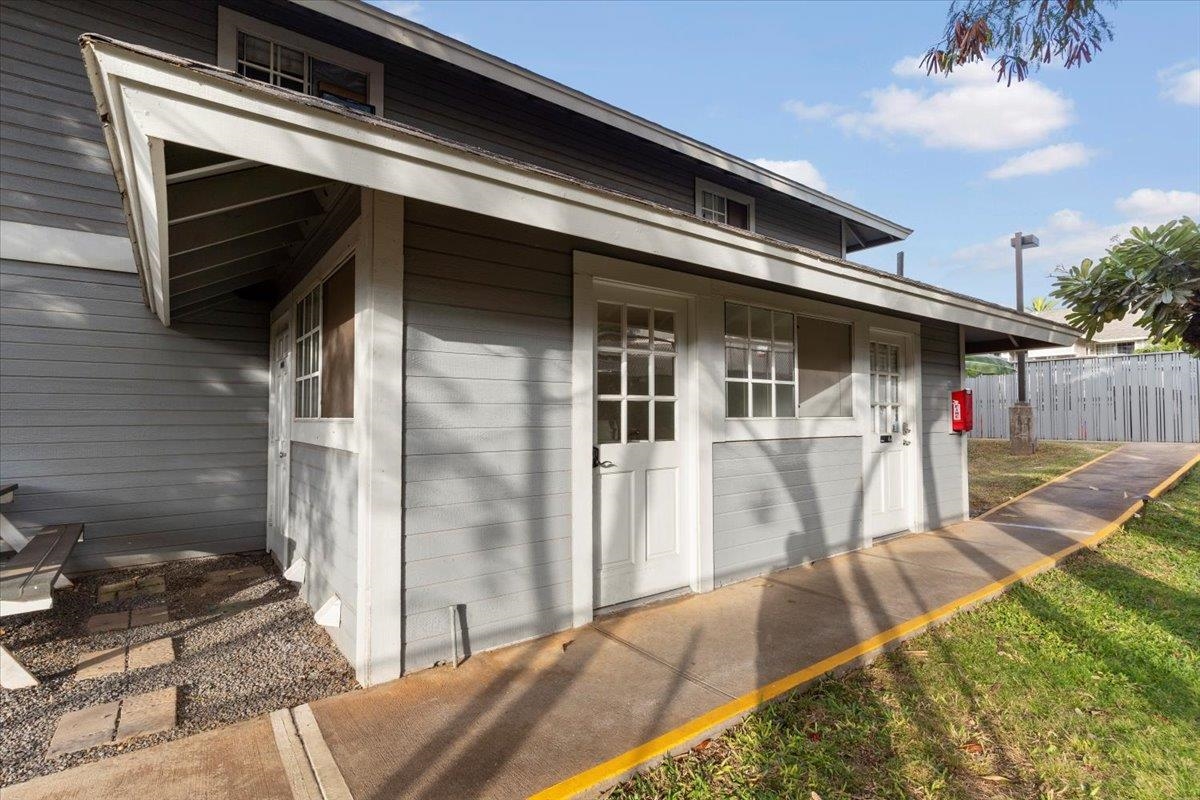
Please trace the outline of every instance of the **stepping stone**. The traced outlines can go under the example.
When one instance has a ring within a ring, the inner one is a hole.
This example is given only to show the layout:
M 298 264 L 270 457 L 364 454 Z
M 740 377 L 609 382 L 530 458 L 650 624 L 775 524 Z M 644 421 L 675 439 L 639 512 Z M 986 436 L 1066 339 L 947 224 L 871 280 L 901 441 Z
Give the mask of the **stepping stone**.
M 65 754 L 109 743 L 113 737 L 121 701 L 115 701 L 63 714 L 53 736 L 46 754 L 46 759 L 52 759 Z
M 97 599 L 97 603 L 107 603 L 119 598 L 120 594 L 136 588 L 137 580 L 133 578 L 111 583 L 103 584 L 98 588 Z
M 87 631 L 91 633 L 107 632 L 127 629 L 130 623 L 130 612 L 126 611 L 97 614 L 90 617 L 86 624 Z
M 206 574 L 204 580 L 208 584 L 218 584 L 264 578 L 266 577 L 266 571 L 259 565 L 249 565 L 241 567 L 229 569 L 215 570 Z
M 171 730 L 175 726 L 176 715 L 177 687 L 169 687 L 165 689 L 124 698 L 121 702 L 121 712 L 115 740 L 119 742 L 138 737 Z
M 76 680 L 86 680 L 106 677 L 110 675 L 124 672 L 126 668 L 126 649 L 123 645 L 118 647 L 84 653 L 78 658 L 76 670 Z
M 157 604 L 132 610 L 130 617 L 130 627 L 138 627 L 148 625 L 165 623 L 171 621 L 166 604 Z
M 128 671 L 173 662 L 174 658 L 173 643 L 171 638 L 161 638 L 143 643 L 130 645 L 128 649 Z

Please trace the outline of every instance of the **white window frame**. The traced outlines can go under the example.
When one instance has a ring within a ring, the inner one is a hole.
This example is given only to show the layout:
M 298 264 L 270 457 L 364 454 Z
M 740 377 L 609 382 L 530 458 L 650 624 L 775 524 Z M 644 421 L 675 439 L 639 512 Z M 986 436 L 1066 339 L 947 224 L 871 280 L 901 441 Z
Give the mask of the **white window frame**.
M 382 116 L 384 112 L 384 85 L 385 73 L 383 64 L 379 62 L 230 9 L 218 6 L 218 66 L 237 72 L 237 33 L 242 32 L 301 51 L 306 55 L 366 74 L 368 78 L 369 103 L 374 107 L 376 115 Z
M 704 219 L 703 212 L 703 194 L 707 192 L 742 204 L 747 207 L 747 231 L 756 232 L 756 220 L 755 199 L 750 196 L 700 178 L 695 178 L 695 212 L 697 217 Z
M 725 343 L 725 406 L 727 419 L 779 419 L 796 418 L 798 409 L 797 398 L 797 359 L 795 321 L 796 313 L 786 310 L 729 301 L 723 307 L 725 336 L 729 337 L 728 328 L 728 312 L 731 305 L 741 306 L 747 310 L 747 334 L 744 338 L 746 342 L 746 376 L 742 378 L 730 377 L 728 371 L 728 339 Z M 750 315 L 754 309 L 768 312 L 771 316 L 771 338 L 767 346 L 769 357 L 770 376 L 766 378 L 756 378 L 753 373 L 754 340 L 750 333 L 751 322 Z M 739 417 L 728 417 L 729 387 L 731 383 L 747 385 L 746 400 L 747 415 Z M 786 315 L 791 318 L 790 331 L 790 348 L 777 348 L 774 336 L 774 314 Z M 753 415 L 753 399 L 756 385 L 771 386 L 771 414 L 762 416 Z M 776 386 L 791 386 L 792 392 L 792 413 L 778 414 L 778 394 Z M 792 364 L 792 380 L 780 380 L 777 375 L 778 360 L 775 355 L 790 351 Z
M 302 381 L 315 381 L 315 413 L 301 417 L 299 403 L 293 400 L 293 421 L 322 419 L 321 408 L 321 387 L 323 334 L 322 330 L 323 314 L 323 281 L 298 298 L 292 311 L 292 318 L 297 326 L 294 332 L 292 360 L 295 365 L 292 392 L 298 392 Z M 300 360 L 297 356 L 303 342 L 310 339 L 315 340 L 316 367 L 314 371 L 302 374 Z M 315 309 L 313 328 L 301 331 L 298 326 L 302 315 L 300 310 L 302 305 L 311 300 Z

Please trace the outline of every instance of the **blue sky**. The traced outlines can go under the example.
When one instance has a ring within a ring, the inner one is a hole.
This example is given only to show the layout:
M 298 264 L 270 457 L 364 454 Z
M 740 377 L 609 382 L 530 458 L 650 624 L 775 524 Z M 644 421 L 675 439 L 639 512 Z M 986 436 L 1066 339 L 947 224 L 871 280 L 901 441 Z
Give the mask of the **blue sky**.
M 1043 247 L 1026 253 L 1026 297 L 1048 292 L 1054 267 L 1101 255 L 1107 242 L 1134 224 L 1152 224 L 1185 213 L 1200 217 L 1200 2 L 1125 2 L 1108 14 L 1116 35 L 1094 62 L 1079 69 L 1046 68 L 1022 85 L 996 85 L 984 67 L 949 79 L 925 77 L 914 61 L 940 34 L 948 3 L 635 3 L 417 2 L 378 0 L 378 5 L 640 115 L 744 157 L 772 162 L 773 168 L 916 230 L 905 243 L 856 253 L 855 260 L 891 269 L 897 249 L 905 250 L 907 275 L 1005 304 L 1013 301 L 1012 253 L 1006 242 L 1015 229 L 1039 234 Z

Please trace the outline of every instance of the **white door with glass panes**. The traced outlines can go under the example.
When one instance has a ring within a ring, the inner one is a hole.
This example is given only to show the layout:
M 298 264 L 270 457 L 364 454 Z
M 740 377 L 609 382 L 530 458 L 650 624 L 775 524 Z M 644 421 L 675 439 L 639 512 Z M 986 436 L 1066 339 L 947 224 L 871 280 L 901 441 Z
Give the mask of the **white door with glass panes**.
M 684 459 L 683 434 L 691 402 L 688 379 L 687 299 L 621 287 L 597 285 L 594 393 L 595 402 L 594 475 L 594 533 L 595 605 L 604 607 L 689 586 L 692 575 L 692 512 L 685 502 L 689 468 Z
M 289 507 L 289 471 L 292 385 L 291 364 L 291 331 L 289 319 L 275 324 L 272 330 L 269 439 L 269 453 L 271 497 L 268 516 L 268 549 L 286 566 L 286 542 Z
M 908 530 L 911 524 L 909 451 L 913 436 L 911 409 L 914 407 L 907 382 L 907 340 L 905 336 L 872 330 L 869 343 L 870 389 L 870 427 L 867 451 L 867 522 L 870 536 L 877 537 Z

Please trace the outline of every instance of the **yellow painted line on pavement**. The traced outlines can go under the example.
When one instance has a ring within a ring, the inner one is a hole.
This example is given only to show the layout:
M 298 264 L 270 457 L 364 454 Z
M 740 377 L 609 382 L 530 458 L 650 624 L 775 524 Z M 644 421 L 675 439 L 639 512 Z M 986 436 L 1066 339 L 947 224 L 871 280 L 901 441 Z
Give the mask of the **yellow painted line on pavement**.
M 1118 529 L 1144 506 L 1144 501 L 1139 499 L 1116 519 L 1094 534 L 1051 555 L 1042 558 L 998 580 L 923 615 L 913 618 L 800 670 L 738 697 L 628 751 L 531 795 L 531 800 L 555 800 L 572 797 L 631 771 L 641 765 L 697 738 L 704 733 L 842 665 L 951 616 L 963 607 L 986 599 L 1027 577 L 1050 568 L 1066 557 L 1082 549 L 1098 544 Z M 1176 483 L 1193 467 L 1200 463 L 1199 454 L 1148 493 L 1150 497 L 1156 498 Z M 1088 464 L 1092 464 L 1110 454 L 1106 453 Z

